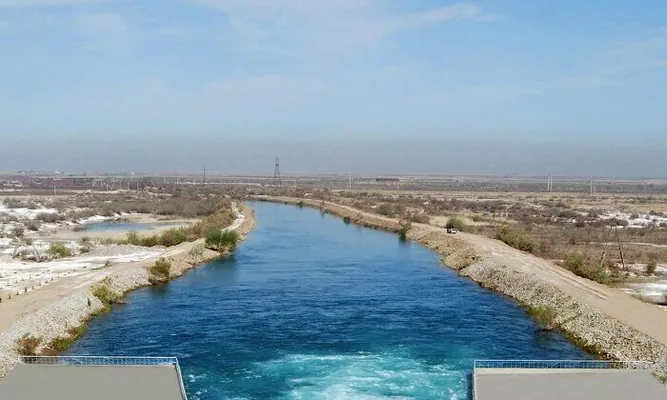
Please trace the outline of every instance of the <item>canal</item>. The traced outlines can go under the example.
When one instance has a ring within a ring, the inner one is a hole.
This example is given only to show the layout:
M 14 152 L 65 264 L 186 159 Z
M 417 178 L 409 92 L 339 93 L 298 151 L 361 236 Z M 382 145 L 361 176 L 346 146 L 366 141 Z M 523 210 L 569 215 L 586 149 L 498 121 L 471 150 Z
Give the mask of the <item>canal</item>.
M 513 301 L 484 289 L 440 265 L 438 255 L 414 242 L 401 242 L 395 234 L 359 227 L 315 210 L 267 203 L 252 203 L 259 224 L 232 257 L 207 264 L 166 285 L 141 289 L 129 294 L 125 305 L 116 306 L 113 312 L 93 320 L 89 332 L 70 349 L 68 355 L 134 355 L 149 356 L 176 355 L 180 360 L 190 399 L 456 399 L 467 399 L 469 388 L 468 377 L 474 359 L 578 359 L 591 357 L 558 333 L 540 331 L 530 316 Z

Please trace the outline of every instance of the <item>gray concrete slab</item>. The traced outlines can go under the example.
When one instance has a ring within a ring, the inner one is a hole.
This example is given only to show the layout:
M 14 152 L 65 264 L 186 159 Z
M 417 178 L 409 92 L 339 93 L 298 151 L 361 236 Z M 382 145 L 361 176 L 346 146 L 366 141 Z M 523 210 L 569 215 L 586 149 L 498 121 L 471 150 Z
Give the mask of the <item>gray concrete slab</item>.
M 45 400 L 69 400 L 84 399 L 107 400 L 184 400 L 181 392 L 178 373 L 175 366 L 76 366 L 54 365 L 38 365 L 20 364 L 0 381 L 0 399 Z
M 473 383 L 476 394 L 476 400 L 622 400 L 632 399 L 653 400 L 667 400 L 667 388 L 663 387 L 648 371 L 632 370 L 531 370 L 527 369 L 507 370 L 474 370 Z

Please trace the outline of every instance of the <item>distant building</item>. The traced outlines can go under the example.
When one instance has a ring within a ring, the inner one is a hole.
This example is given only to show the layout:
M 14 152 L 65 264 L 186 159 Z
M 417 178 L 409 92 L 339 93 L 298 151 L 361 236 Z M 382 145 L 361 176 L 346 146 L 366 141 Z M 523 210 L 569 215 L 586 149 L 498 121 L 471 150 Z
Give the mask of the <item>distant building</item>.
M 380 177 L 379 177 L 374 180 L 379 183 L 396 183 L 400 182 L 400 179 L 398 178 Z

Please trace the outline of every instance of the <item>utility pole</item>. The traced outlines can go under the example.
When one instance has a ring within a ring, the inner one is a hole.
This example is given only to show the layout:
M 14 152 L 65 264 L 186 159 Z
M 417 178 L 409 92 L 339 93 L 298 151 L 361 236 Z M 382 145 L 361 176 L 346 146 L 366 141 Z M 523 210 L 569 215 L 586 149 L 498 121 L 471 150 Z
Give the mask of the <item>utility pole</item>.
M 206 185 L 206 166 L 204 163 L 203 168 L 203 185 Z
M 352 175 L 350 171 L 349 176 L 348 189 L 351 190 L 352 188 Z
M 624 272 L 626 269 L 626 265 L 625 265 L 623 252 L 621 239 L 618 231 L 618 227 L 619 226 L 615 225 L 615 230 L 618 243 L 619 250 L 621 261 L 623 268 Z
M 593 176 L 591 176 L 590 179 L 590 195 L 593 196 L 594 192 Z
M 551 175 L 547 175 L 547 192 L 550 192 L 551 188 Z

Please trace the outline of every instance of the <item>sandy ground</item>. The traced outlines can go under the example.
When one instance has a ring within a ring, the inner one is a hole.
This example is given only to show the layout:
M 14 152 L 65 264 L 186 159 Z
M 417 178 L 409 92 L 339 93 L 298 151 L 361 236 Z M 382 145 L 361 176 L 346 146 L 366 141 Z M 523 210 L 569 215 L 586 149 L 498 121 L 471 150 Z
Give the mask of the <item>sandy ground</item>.
M 549 282 L 564 292 L 633 328 L 644 333 L 667 346 L 667 308 L 657 306 L 645 303 L 632 297 L 619 289 L 608 287 L 580 277 L 548 261 L 512 248 L 499 241 L 477 235 L 462 233 L 459 237 L 474 246 L 483 258 L 501 263 L 515 270 L 536 276 L 540 279 Z
M 464 233 L 458 233 L 455 238 L 463 241 L 472 247 L 483 261 L 495 262 L 508 267 L 519 272 L 534 276 L 539 279 L 550 283 L 565 293 L 611 317 L 649 336 L 667 346 L 667 308 L 645 303 L 624 292 L 620 289 L 608 287 L 578 276 L 567 270 L 549 261 L 515 249 L 499 241 L 484 236 Z M 356 214 L 361 214 L 396 224 L 395 220 L 375 214 L 367 213 L 348 206 L 336 205 Z M 423 224 L 412 224 L 413 228 L 443 232 L 444 229 Z
M 129 269 L 145 268 L 160 257 L 171 257 L 187 253 L 195 245 L 191 243 L 183 243 L 170 248 L 137 248 L 131 245 L 129 250 L 112 252 L 114 255 L 97 256 L 93 255 L 85 255 L 48 263 L 25 263 L 28 270 L 37 266 L 39 270 L 32 271 L 37 278 L 36 282 L 45 282 L 43 274 L 48 273 L 50 278 L 54 273 L 60 274 L 57 278 L 25 293 L 21 290 L 19 296 L 14 295 L 9 301 L 5 297 L 0 305 L 0 332 L 4 331 L 21 318 L 34 312 L 43 307 L 80 291 L 87 291 L 90 286 L 113 274 Z M 236 209 L 238 218 L 227 229 L 238 230 L 242 234 L 248 233 L 244 224 L 247 219 L 245 212 L 250 212 L 249 208 L 244 208 L 243 213 Z M 64 269 L 59 272 L 45 272 L 45 268 L 60 271 L 56 268 L 58 264 L 89 264 L 97 266 L 88 268 Z M 103 267 L 103 262 L 108 259 L 114 262 L 111 266 Z M 61 233 L 63 238 L 68 235 L 76 234 L 84 232 Z M 103 248 L 121 248 L 125 246 L 103 246 Z M 124 232 L 115 232 L 116 235 L 125 236 Z M 143 221 L 150 222 L 150 218 Z

